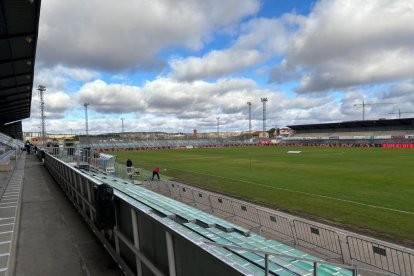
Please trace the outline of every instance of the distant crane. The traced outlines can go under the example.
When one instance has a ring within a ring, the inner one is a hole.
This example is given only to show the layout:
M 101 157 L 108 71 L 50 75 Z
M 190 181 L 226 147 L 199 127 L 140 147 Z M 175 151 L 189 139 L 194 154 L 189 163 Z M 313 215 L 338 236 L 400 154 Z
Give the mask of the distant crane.
M 392 103 L 365 103 L 365 102 L 363 99 L 362 104 L 354 104 L 354 106 L 362 106 L 362 113 L 363 115 L 362 120 L 365 120 L 365 106 L 370 105 L 383 105 L 394 104 Z
M 393 115 L 398 114 L 399 115 L 399 119 L 401 119 L 401 114 L 414 114 L 414 112 L 401 112 L 401 111 L 399 108 L 398 112 L 388 113 L 391 114 L 395 114 Z

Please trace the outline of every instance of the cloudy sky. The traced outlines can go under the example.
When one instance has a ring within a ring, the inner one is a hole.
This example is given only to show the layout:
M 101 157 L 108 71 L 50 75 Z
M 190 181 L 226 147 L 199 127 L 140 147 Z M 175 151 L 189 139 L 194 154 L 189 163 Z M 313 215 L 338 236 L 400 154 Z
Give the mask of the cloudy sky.
M 121 118 L 124 118 L 125 131 L 214 131 L 220 116 L 220 129 L 231 131 L 248 130 L 248 101 L 252 102 L 252 124 L 254 129 L 262 129 L 262 98 L 267 97 L 267 128 L 298 124 L 332 122 L 362 119 L 362 100 L 369 104 L 365 109 L 366 119 L 397 118 L 399 109 L 402 117 L 414 117 L 414 96 L 414 0 L 322 0 L 318 1 L 296 0 L 122 0 L 115 1 L 103 0 L 48 0 L 42 2 L 37 51 L 34 86 L 45 85 L 46 128 L 49 133 L 85 133 L 85 102 L 89 103 L 89 128 L 91 133 L 121 132 Z M 33 90 L 31 118 L 23 121 L 24 131 L 39 131 L 39 94 Z

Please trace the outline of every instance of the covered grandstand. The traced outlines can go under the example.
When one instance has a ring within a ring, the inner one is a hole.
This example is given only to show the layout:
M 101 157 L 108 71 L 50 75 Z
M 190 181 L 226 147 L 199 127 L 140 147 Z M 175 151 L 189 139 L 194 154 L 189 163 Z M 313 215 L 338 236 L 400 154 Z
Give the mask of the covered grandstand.
M 283 144 L 301 143 L 304 144 L 369 144 L 377 145 L 388 144 L 410 144 L 414 143 L 414 118 L 405 118 L 407 119 L 377 120 L 352 121 L 333 123 L 298 125 L 287 126 L 293 130 L 292 135 L 283 139 Z
M 22 129 L 21 120 L 30 117 L 34 71 L 37 41 L 40 10 L 40 1 L 23 1 L 3 0 L 0 6 L 0 50 L 0 132 L 22 140 Z

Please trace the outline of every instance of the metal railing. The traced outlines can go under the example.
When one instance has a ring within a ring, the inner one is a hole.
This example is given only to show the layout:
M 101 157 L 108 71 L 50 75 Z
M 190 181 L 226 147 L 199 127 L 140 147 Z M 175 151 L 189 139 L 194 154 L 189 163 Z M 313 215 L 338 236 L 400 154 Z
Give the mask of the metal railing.
M 389 273 L 376 270 L 369 269 L 363 268 L 358 268 L 354 266 L 344 265 L 338 265 L 337 263 L 333 263 L 328 261 L 320 260 L 317 261 L 313 259 L 304 258 L 290 255 L 262 250 L 247 248 L 242 247 L 238 246 L 229 245 L 212 242 L 204 241 L 204 243 L 214 246 L 235 250 L 246 251 L 254 253 L 262 254 L 266 257 L 264 258 L 265 262 L 265 276 L 270 275 L 269 266 L 269 256 L 276 256 L 282 259 L 287 258 L 285 259 L 290 259 L 299 260 L 307 262 L 312 263 L 313 269 L 311 274 L 315 276 L 319 275 L 318 268 L 319 265 L 322 264 L 330 265 L 350 270 L 353 276 L 359 275 L 359 272 L 366 271 L 364 272 L 375 273 L 375 275 L 390 275 Z
M 373 239 L 332 227 L 325 226 L 319 223 L 314 223 L 307 220 L 295 217 L 250 203 L 181 183 L 168 181 L 161 182 L 147 181 L 143 185 L 150 189 L 203 210 L 231 220 L 235 223 L 250 224 L 252 229 L 260 234 L 264 232 L 278 240 L 284 239 L 283 241 L 306 247 L 310 245 L 319 250 L 330 259 L 339 259 L 342 263 L 355 264 L 363 264 L 378 269 L 384 274 L 390 273 L 394 275 L 410 276 L 414 275 L 414 250 L 405 248 L 382 241 Z
M 391 273 L 399 275 L 414 275 L 414 254 L 409 252 L 405 251 L 379 243 L 373 242 L 369 240 L 357 237 L 347 236 L 347 242 L 350 254 L 352 260 L 364 263 L 382 270 L 385 270 Z

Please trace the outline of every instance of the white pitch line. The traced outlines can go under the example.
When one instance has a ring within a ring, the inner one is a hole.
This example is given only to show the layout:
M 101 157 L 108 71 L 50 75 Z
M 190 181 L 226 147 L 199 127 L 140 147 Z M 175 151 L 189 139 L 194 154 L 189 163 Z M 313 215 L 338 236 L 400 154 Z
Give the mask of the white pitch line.
M 414 215 L 414 212 L 407 211 L 390 208 L 379 206 L 363 203 L 349 200 L 343 199 L 327 196 L 316 194 L 300 191 L 290 189 L 271 186 L 254 182 L 226 177 L 217 175 L 198 172 L 179 169 L 175 168 L 170 168 L 177 170 L 192 173 L 209 176 L 241 182 L 269 188 L 273 189 L 282 190 L 295 193 L 303 194 L 311 196 L 319 197 L 338 201 L 350 203 L 359 205 L 373 208 L 386 210 L 401 213 L 412 215 Z

